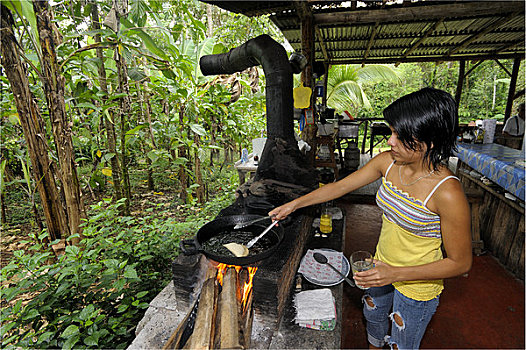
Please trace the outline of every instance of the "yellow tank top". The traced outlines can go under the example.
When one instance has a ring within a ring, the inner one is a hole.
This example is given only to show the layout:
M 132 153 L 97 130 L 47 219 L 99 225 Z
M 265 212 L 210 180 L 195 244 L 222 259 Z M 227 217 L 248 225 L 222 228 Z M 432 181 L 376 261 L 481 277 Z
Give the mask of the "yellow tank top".
M 422 265 L 439 260 L 443 258 L 441 248 L 442 238 L 417 236 L 399 226 L 395 223 L 390 221 L 383 215 L 383 220 L 381 232 L 378 244 L 377 243 L 375 258 L 392 266 L 413 266 Z M 425 280 L 394 282 L 393 285 L 399 292 L 406 296 L 415 300 L 425 301 L 433 299 L 441 293 L 443 289 L 443 279 L 436 280 Z

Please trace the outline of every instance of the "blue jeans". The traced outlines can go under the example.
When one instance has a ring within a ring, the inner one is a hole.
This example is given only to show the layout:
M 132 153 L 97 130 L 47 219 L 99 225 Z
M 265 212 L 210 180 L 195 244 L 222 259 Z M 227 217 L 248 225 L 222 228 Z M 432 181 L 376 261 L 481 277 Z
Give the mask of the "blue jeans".
M 414 300 L 403 295 L 399 292 L 391 285 L 380 287 L 373 287 L 366 290 L 362 300 L 364 304 L 363 312 L 367 322 L 366 326 L 368 337 L 368 341 L 374 346 L 381 347 L 387 342 L 392 349 L 395 343 L 398 349 L 418 349 L 428 324 L 436 310 L 439 303 L 439 296 L 429 301 L 420 301 Z M 390 320 L 391 322 L 391 335 L 389 336 Z

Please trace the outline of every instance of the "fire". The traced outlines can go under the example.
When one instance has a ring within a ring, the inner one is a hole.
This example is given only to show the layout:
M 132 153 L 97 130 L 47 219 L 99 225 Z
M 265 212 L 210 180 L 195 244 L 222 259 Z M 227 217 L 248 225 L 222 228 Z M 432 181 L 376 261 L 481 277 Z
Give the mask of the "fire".
M 257 267 L 246 267 L 248 274 L 248 278 L 242 287 L 241 294 L 241 298 L 243 310 L 245 310 L 247 302 L 251 293 L 253 286 L 253 278 L 257 270 Z M 228 267 L 229 268 L 234 268 L 238 274 L 242 270 L 241 266 L 232 265 L 228 265 L 223 263 L 217 265 L 218 274 L 217 272 L 217 279 L 220 285 L 224 284 L 223 283 L 223 277 Z

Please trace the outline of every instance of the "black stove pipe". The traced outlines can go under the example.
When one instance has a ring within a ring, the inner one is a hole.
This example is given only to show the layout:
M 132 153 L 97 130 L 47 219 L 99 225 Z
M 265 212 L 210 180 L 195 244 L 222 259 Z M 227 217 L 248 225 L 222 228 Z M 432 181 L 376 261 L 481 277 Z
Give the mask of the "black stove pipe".
M 283 46 L 269 36 L 264 34 L 250 40 L 225 54 L 207 55 L 200 58 L 200 68 L 203 75 L 232 74 L 260 64 L 264 71 L 266 80 L 267 138 L 280 138 L 290 142 L 294 142 L 293 103 L 293 71 L 288 59 L 286 51 Z

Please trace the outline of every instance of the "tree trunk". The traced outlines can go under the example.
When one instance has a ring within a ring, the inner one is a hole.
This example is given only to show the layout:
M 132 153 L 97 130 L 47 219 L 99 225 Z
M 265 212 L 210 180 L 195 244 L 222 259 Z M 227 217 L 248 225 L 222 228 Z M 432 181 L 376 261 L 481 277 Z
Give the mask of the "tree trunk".
M 104 127 L 106 131 L 106 147 L 113 156 L 110 160 L 113 184 L 115 195 L 115 200 L 120 200 L 123 196 L 121 181 L 121 174 L 122 172 L 119 160 L 119 154 L 116 147 L 116 136 L 114 123 L 105 116 L 103 116 L 104 122 Z M 96 50 L 97 57 L 100 61 L 100 65 L 98 67 L 100 89 L 104 92 L 103 101 L 106 101 L 108 94 L 107 80 L 105 68 L 103 48 L 99 47 Z M 92 1 L 91 4 L 93 29 L 97 30 L 101 29 L 97 3 L 96 1 Z M 96 34 L 95 37 L 95 42 L 100 43 L 101 41 L 100 35 Z
M 12 89 L 19 118 L 27 145 L 32 167 L 32 173 L 41 201 L 47 228 L 51 241 L 70 235 L 66 213 L 62 204 L 55 179 L 54 168 L 48 154 L 45 125 L 33 95 L 30 90 L 28 76 L 25 65 L 20 58 L 19 51 L 20 46 L 15 37 L 12 27 L 14 23 L 10 11 L 0 4 L 1 8 L 1 61 Z
M 207 22 L 207 37 L 209 37 L 209 38 L 213 36 L 213 8 L 211 4 L 206 4 Z
M 188 193 L 187 194 L 188 180 L 188 176 L 186 168 L 184 164 L 179 164 L 179 177 L 181 188 L 179 195 L 180 200 L 184 203 L 187 203 L 187 199 Z M 181 105 L 179 111 L 179 129 L 181 135 L 185 125 L 184 122 L 185 109 L 184 105 Z M 178 157 L 188 158 L 189 153 L 186 145 L 182 144 L 178 148 Z
M 142 84 L 138 82 L 136 84 L 137 92 L 140 97 L 140 105 L 141 107 L 139 113 L 141 113 L 141 118 L 143 122 L 147 123 L 151 145 L 147 144 L 146 140 L 142 140 L 144 145 L 147 146 L 144 152 L 145 156 L 148 152 L 148 149 L 157 149 L 157 147 L 154 136 L 152 123 L 151 112 L 150 95 L 148 89 L 148 83 L 149 79 L 145 79 L 145 80 Z M 148 190 L 154 191 L 153 171 L 151 166 L 152 164 L 151 159 L 146 155 L 147 167 L 147 182 Z M 147 67 L 146 72 L 147 76 L 151 75 Z M 144 61 L 145 66 L 147 66 L 145 59 Z M 144 114 L 142 113 L 144 110 Z
M 203 204 L 205 201 L 205 190 L 202 177 L 201 168 L 201 162 L 199 158 L 199 153 L 198 148 L 199 150 L 200 142 L 199 135 L 194 134 L 194 143 L 195 147 L 194 158 L 194 168 L 196 183 L 200 186 L 196 188 L 196 192 L 198 203 Z
M 212 115 L 211 118 L 210 139 L 210 144 L 215 147 L 217 143 L 216 139 L 216 135 L 219 129 L 217 119 L 215 115 Z M 212 168 L 214 164 L 214 159 L 218 159 L 219 155 L 219 151 L 213 148 L 210 148 L 210 155 L 209 166 Z
M 122 45 L 119 43 L 115 46 L 114 53 L 114 59 L 117 67 L 118 83 L 118 91 L 124 94 L 124 97 L 119 98 L 120 107 L 118 112 L 120 123 L 120 135 L 122 175 L 122 183 L 123 195 L 126 199 L 125 206 L 125 210 L 127 214 L 129 213 L 131 196 L 131 190 L 128 169 L 128 164 L 126 148 L 126 131 L 128 130 L 126 117 L 131 114 L 131 103 L 130 101 L 127 68 L 125 59 L 121 53 L 123 49 Z M 120 23 L 120 17 L 125 15 L 127 12 L 127 2 L 117 3 L 119 2 L 114 0 L 113 5 L 116 10 L 116 32 L 119 33 Z
M 63 190 L 65 197 L 67 218 L 69 223 L 70 234 L 81 233 L 81 220 L 86 217 L 80 186 L 77 175 L 71 132 L 72 122 L 68 118 L 65 108 L 64 91 L 65 79 L 60 73 L 55 50 L 57 44 L 56 39 L 58 37 L 54 31 L 52 14 L 47 1 L 34 1 L 33 3 L 42 50 L 42 66 L 43 84 L 49 111 L 52 128 L 60 167 L 59 171 Z M 78 242 L 78 237 L 72 243 Z
M 127 124 L 127 116 L 131 115 L 131 106 L 129 94 L 129 89 L 127 77 L 127 69 L 125 60 L 120 52 L 121 48 L 117 46 L 114 52 L 114 57 L 117 67 L 118 74 L 119 92 L 125 94 L 125 96 L 119 99 L 120 107 L 118 113 L 120 117 L 120 133 L 121 153 L 122 175 L 123 193 L 126 198 L 126 211 L 129 212 L 129 208 L 131 197 L 131 192 L 128 169 L 128 161 L 126 151 L 126 132 L 128 129 Z
M 0 192 L 0 197 L 1 223 L 4 228 L 7 223 L 7 219 L 5 201 L 5 193 L 3 192 L 1 193 Z

